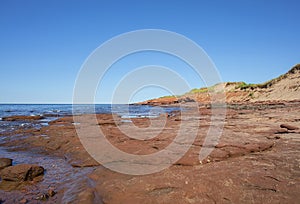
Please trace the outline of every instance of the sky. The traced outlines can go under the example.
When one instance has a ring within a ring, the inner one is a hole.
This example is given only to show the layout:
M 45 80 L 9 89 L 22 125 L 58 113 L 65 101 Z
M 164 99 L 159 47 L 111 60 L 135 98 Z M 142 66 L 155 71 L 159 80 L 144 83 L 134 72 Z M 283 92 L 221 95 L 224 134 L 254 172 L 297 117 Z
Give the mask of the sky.
M 299 0 L 150 0 L 118 0 L 101 0 L 97 1 L 85 0 L 0 0 L 0 103 L 72 103 L 74 84 L 82 66 L 90 54 L 99 46 L 114 37 L 124 33 L 142 29 L 159 29 L 171 31 L 185 36 L 199 45 L 207 54 L 215 65 L 223 81 L 244 81 L 248 83 L 261 83 L 285 73 L 294 65 L 300 62 L 300 27 L 298 10 L 300 5 Z M 141 66 L 154 65 L 162 65 L 168 67 L 189 82 L 189 88 L 198 88 L 206 84 L 194 74 L 191 68 L 176 58 L 160 53 L 147 52 L 134 54 L 115 63 L 99 84 L 95 98 L 96 103 L 109 103 L 116 87 L 122 78 L 131 71 Z M 129 102 L 135 102 L 170 94 L 166 89 L 152 86 L 142 88 L 132 95 Z

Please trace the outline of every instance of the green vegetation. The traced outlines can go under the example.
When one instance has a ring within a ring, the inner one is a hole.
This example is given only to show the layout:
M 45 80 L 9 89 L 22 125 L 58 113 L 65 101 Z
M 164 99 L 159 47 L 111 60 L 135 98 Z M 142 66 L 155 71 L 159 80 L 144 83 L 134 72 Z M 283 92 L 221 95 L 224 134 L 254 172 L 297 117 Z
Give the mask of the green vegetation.
M 245 90 L 249 91 L 249 97 L 254 98 L 254 92 L 250 92 L 250 91 L 255 89 L 258 88 L 263 89 L 268 88 L 272 86 L 281 80 L 289 76 L 287 75 L 297 73 L 300 71 L 300 64 L 297 64 L 287 73 L 280 76 L 276 78 L 263 83 L 257 84 L 241 82 L 231 82 L 223 83 L 227 86 L 226 87 L 230 86 L 230 91 L 227 87 L 227 92 L 235 91 L 240 90 Z M 208 87 L 199 88 L 195 88 L 186 93 L 182 95 L 173 95 L 160 97 L 160 99 L 167 98 L 177 98 L 194 94 L 206 93 L 211 92 L 222 92 L 223 90 L 222 88 L 218 89 L 218 85 L 223 85 L 221 84 L 215 84 L 214 86 Z
M 264 83 L 260 84 L 254 84 L 250 83 L 248 84 L 244 82 L 241 83 L 236 86 L 236 89 L 244 90 L 246 89 L 250 89 L 252 90 L 256 88 L 267 88 L 271 86 L 273 85 L 271 84 L 273 84 L 275 80 L 271 80 Z
M 160 99 L 167 98 L 176 98 L 178 96 L 174 95 L 168 95 L 170 96 L 165 96 L 159 97 Z
M 238 89 L 244 90 L 249 88 L 253 90 L 255 88 L 266 88 L 270 87 L 278 82 L 283 79 L 287 78 L 289 74 L 293 74 L 299 71 L 300 69 L 300 64 L 297 64 L 290 70 L 286 73 L 279 76 L 280 77 L 275 78 L 263 83 L 257 84 L 248 84 L 244 82 L 239 83 L 236 87 Z
M 209 92 L 214 91 L 215 87 L 216 86 L 212 86 L 210 87 L 196 88 L 193 89 L 186 93 L 187 94 L 194 94 L 201 93 L 205 93 Z
M 260 86 L 258 85 L 260 84 L 252 84 L 250 83 L 248 84 L 244 82 L 242 82 L 236 86 L 237 89 L 241 89 L 242 90 L 250 88 L 253 89 Z
M 198 88 L 200 89 L 195 88 L 189 91 L 188 94 L 204 93 L 208 92 L 208 88 L 204 87 L 206 88 Z

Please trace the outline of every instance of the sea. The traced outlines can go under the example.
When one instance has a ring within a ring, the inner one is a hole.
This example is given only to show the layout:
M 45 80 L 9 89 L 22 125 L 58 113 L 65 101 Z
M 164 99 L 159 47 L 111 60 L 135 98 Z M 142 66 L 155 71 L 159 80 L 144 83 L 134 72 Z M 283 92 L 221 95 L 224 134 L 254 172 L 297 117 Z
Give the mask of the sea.
M 180 107 L 158 107 L 146 105 L 110 104 L 82 104 L 78 105 L 66 104 L 0 104 L 0 133 L 13 131 L 17 128 L 30 128 L 34 127 L 38 129 L 43 126 L 47 126 L 49 122 L 65 116 L 74 115 L 87 114 L 98 113 L 96 114 L 107 113 L 112 113 L 116 114 L 125 119 L 132 118 L 149 117 L 147 118 L 157 117 L 163 113 L 170 113 L 173 111 L 180 110 Z M 38 115 L 43 116 L 43 119 L 36 121 L 3 121 L 2 118 L 16 115 L 29 116 L 34 116 Z

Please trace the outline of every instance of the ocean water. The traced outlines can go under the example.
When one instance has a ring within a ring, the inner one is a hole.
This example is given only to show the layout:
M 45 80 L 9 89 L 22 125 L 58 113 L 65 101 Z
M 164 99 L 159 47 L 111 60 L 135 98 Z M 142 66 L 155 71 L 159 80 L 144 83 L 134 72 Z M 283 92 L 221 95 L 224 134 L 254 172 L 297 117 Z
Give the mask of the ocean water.
M 145 105 L 138 105 L 116 104 L 106 104 L 84 105 L 60 104 L 0 104 L 0 118 L 10 116 L 19 115 L 30 116 L 39 115 L 47 117 L 48 116 L 55 116 L 60 117 L 68 115 L 77 114 L 102 113 L 114 113 L 119 115 L 123 117 L 149 117 L 156 116 L 162 113 L 166 113 L 170 112 L 174 110 L 179 110 L 179 107 L 156 107 Z
M 82 105 L 63 104 L 0 104 L 0 132 L 11 131 L 15 130 L 17 128 L 29 128 L 34 127 L 39 128 L 42 126 L 48 125 L 48 122 L 66 116 L 74 114 L 80 114 L 103 113 L 112 113 L 120 115 L 123 118 L 154 117 L 156 117 L 163 113 L 168 113 L 177 110 L 181 109 L 178 107 L 156 107 L 145 105 L 138 105 L 116 104 L 111 105 L 111 104 Z M 31 116 L 40 115 L 45 118 L 38 121 L 3 121 L 2 117 L 15 116 L 17 115 Z

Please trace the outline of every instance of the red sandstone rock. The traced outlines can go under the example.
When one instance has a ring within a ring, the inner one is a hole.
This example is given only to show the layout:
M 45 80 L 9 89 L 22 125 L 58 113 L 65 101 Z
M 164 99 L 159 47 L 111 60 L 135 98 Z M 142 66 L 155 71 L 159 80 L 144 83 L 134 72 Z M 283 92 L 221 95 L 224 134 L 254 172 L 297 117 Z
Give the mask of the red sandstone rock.
M 12 165 L 12 159 L 6 158 L 0 158 L 0 170 Z
M 3 180 L 10 181 L 15 181 L 17 182 L 31 180 L 36 177 L 44 173 L 44 168 L 40 166 L 36 165 L 26 164 L 18 164 L 20 165 L 11 166 L 6 168 L 1 171 L 1 177 Z
M 281 124 L 280 127 L 282 128 L 286 128 L 288 130 L 295 130 L 300 129 L 298 127 L 287 124 Z
M 297 181 L 299 169 L 299 132 L 287 130 L 286 128 L 279 128 L 282 120 L 292 126 L 299 127 L 300 123 L 299 117 L 300 103 L 296 102 L 285 102 L 284 106 L 273 102 L 263 103 L 250 103 L 230 104 L 225 121 L 225 125 L 219 142 L 209 156 L 200 162 L 198 157 L 211 121 L 211 110 L 201 105 L 199 117 L 186 117 L 181 120 L 174 120 L 179 117 L 176 113 L 174 117 L 166 117 L 166 126 L 155 138 L 143 141 L 136 140 L 127 136 L 121 132 L 118 126 L 126 127 L 130 124 L 142 128 L 144 134 L 154 131 L 155 127 L 148 129 L 150 120 L 142 118 L 132 119 L 133 123 L 122 123 L 120 119 L 114 121 L 111 115 L 103 114 L 97 116 L 98 121 L 86 125 L 99 126 L 106 137 L 113 145 L 123 151 L 134 154 L 151 154 L 165 149 L 176 136 L 181 124 L 187 120 L 192 129 L 198 129 L 197 137 L 188 152 L 179 160 L 168 168 L 155 174 L 140 176 L 125 175 L 114 172 L 100 166 L 95 166 L 95 170 L 90 178 L 94 180 L 92 190 L 88 190 L 76 196 L 81 200 L 86 202 L 95 203 L 96 197 L 102 198 L 103 203 L 117 203 L 121 201 L 125 203 L 224 203 L 242 203 L 246 202 L 253 203 L 274 203 L 279 202 L 292 203 L 300 199 L 299 194 L 300 185 Z M 74 126 L 72 117 L 67 117 L 54 122 L 38 131 L 19 130 L 17 134 L 32 134 L 33 136 L 10 143 L 11 146 L 25 144 L 44 148 L 47 153 L 67 156 L 67 162 L 77 167 L 94 166 L 94 161 L 85 151 L 76 135 L 75 126 L 80 128 L 82 124 Z M 277 133 L 282 130 L 288 133 L 280 138 Z M 184 132 L 186 137 L 191 136 L 189 131 Z M 48 138 L 40 136 L 46 134 Z M 86 116 L 88 120 L 92 116 Z
M 41 116 L 37 115 L 38 116 L 15 116 L 3 117 L 2 120 L 5 121 L 19 121 L 34 120 L 40 120 L 44 118 L 45 117 Z

